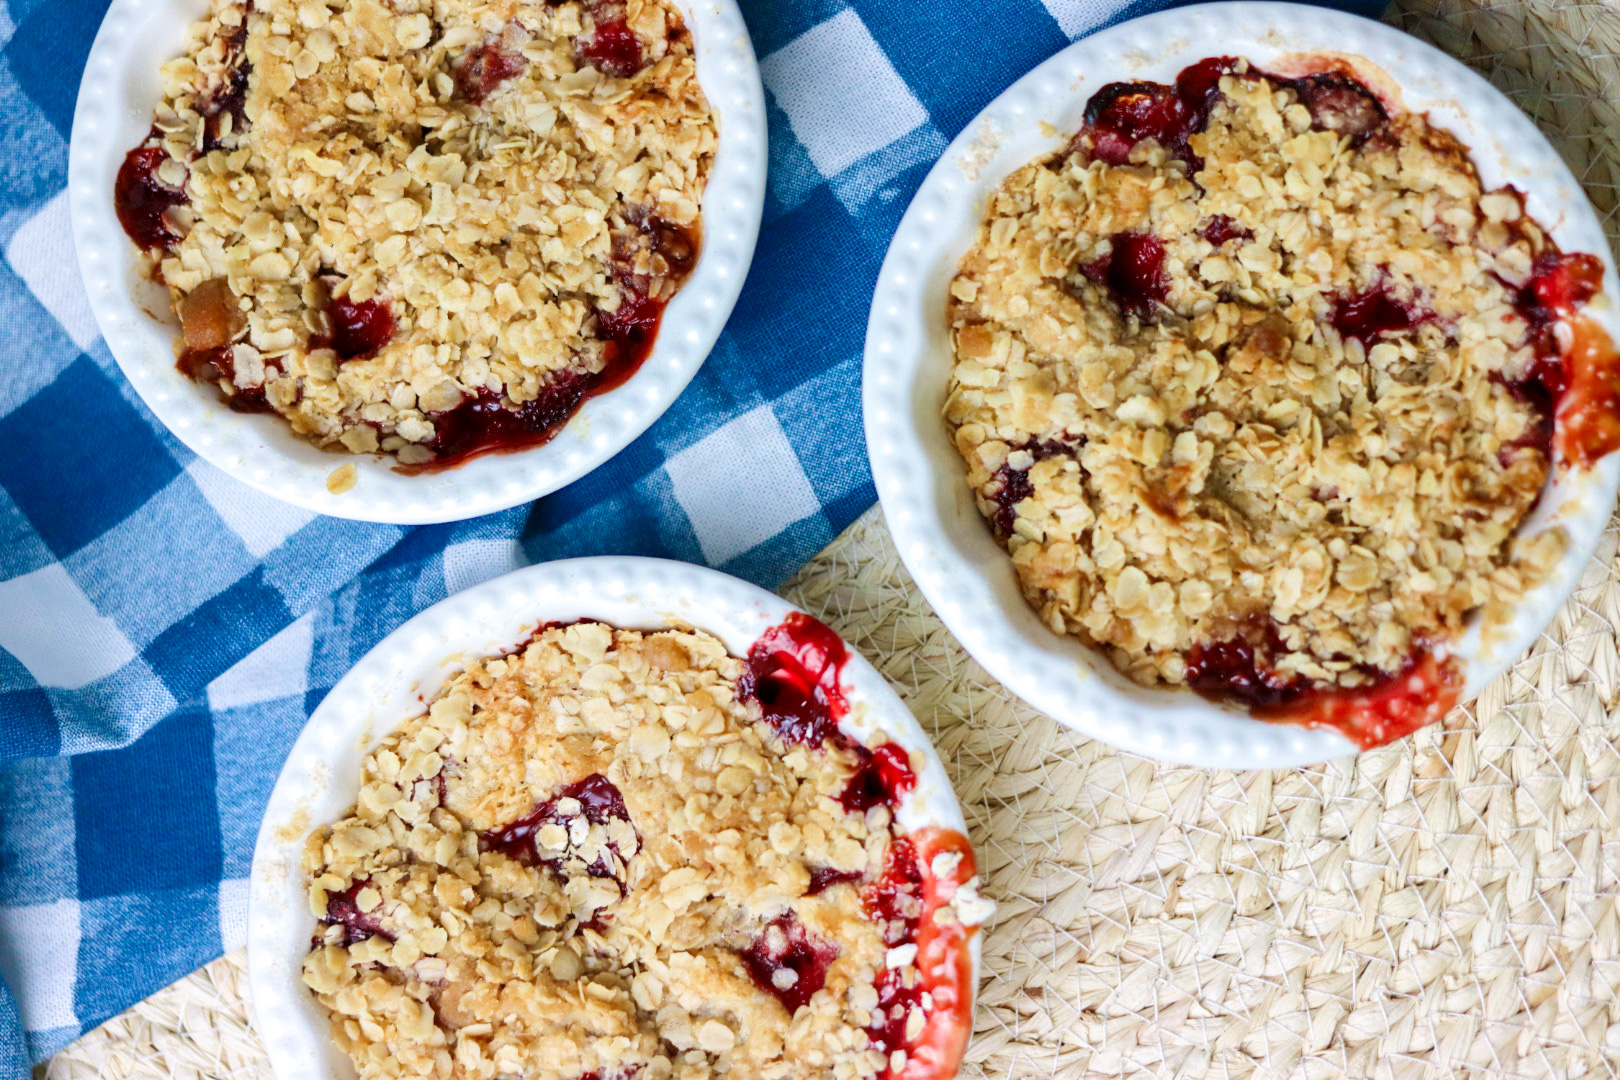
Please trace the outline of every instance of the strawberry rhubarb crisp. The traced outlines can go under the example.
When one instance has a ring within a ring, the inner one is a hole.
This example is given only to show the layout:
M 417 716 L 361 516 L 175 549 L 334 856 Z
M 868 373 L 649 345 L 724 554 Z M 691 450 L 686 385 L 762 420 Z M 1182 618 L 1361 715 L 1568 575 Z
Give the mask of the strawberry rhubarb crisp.
M 916 781 L 909 754 L 893 742 L 868 749 L 841 732 L 843 644 L 821 624 L 797 615 L 765 635 L 742 661 L 704 632 L 633 632 L 591 622 L 545 628 L 516 653 L 474 664 L 368 757 L 357 804 L 343 820 L 312 835 L 305 854 L 316 932 L 302 972 L 361 1077 L 697 1080 L 708 1077 L 949 1080 L 965 1046 L 972 989 L 968 939 L 987 916 L 967 839 L 952 830 L 902 830 L 894 811 Z
M 670 0 L 214 0 L 210 13 L 191 27 L 185 53 L 162 68 L 164 92 L 150 136 L 126 157 L 115 192 L 119 217 L 153 272 L 169 289 L 184 332 L 180 368 L 239 410 L 277 412 L 301 435 L 326 449 L 393 454 L 408 469 L 444 467 L 484 452 L 533 446 L 553 437 L 587 398 L 627 379 L 651 348 L 664 306 L 692 269 L 699 247 L 699 206 L 716 145 L 716 122 L 695 76 L 692 40 Z
M 1138 683 L 1188 687 L 1269 714 L 1338 727 L 1370 746 L 1439 717 L 1458 698 L 1457 664 L 1445 657 L 1472 612 L 1507 609 L 1544 576 L 1568 543 L 1560 528 L 1518 536 L 1555 462 L 1582 468 L 1620 445 L 1613 345 L 1583 309 L 1602 283 L 1600 259 L 1560 252 L 1512 188 L 1486 192 L 1463 145 L 1372 87 L 1388 82 L 1377 70 L 1332 59 L 1287 76 L 1260 71 L 1241 59 L 1213 58 L 1186 69 L 1174 84 L 1112 83 L 1089 100 L 1083 129 L 1061 153 L 1015 172 L 993 196 L 980 232 L 949 289 L 954 366 L 946 413 L 981 511 L 1010 554 L 1025 594 L 1052 629 L 1096 645 Z

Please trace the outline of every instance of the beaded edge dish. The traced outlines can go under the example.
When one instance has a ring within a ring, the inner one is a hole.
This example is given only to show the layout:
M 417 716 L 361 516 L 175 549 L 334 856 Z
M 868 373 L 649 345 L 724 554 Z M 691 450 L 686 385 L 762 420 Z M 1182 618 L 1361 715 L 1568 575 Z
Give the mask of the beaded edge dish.
M 964 468 L 940 416 L 951 365 L 945 306 L 949 282 L 976 235 L 988 197 L 1010 173 L 1059 148 L 1079 127 L 1085 102 L 1102 86 L 1117 81 L 1170 81 L 1185 66 L 1211 55 L 1241 55 L 1262 66 L 1305 52 L 1361 56 L 1391 76 L 1406 109 L 1424 113 L 1467 145 L 1487 189 L 1510 183 L 1526 193 L 1530 210 L 1565 250 L 1599 253 L 1604 261 L 1604 291 L 1585 312 L 1613 337 L 1616 331 L 1615 276 L 1606 239 L 1580 188 L 1529 120 L 1488 84 L 1439 52 L 1391 28 L 1343 13 L 1269 3 L 1225 3 L 1142 17 L 1076 43 L 1023 78 L 972 122 L 930 173 L 906 214 L 880 274 L 869 328 L 863 381 L 866 430 L 879 495 L 902 557 L 928 599 L 971 654 L 1018 695 L 1071 727 L 1120 747 L 1170 760 L 1220 767 L 1275 767 L 1311 763 L 1353 752 L 1354 744 L 1336 732 L 1258 721 L 1241 710 L 1185 694 L 1133 685 L 1086 645 L 1051 634 L 1024 600 L 1007 556 L 985 526 L 963 479 Z M 1484 627 L 1476 619 L 1454 652 L 1464 667 L 1464 701 L 1529 647 L 1572 589 L 1608 518 L 1620 480 L 1620 462 L 1612 454 L 1589 469 L 1558 467 L 1524 535 L 1561 523 L 1569 534 L 1568 553 L 1510 622 Z
M 330 1036 L 327 1013 L 300 980 L 312 923 L 301 865 L 306 839 L 319 824 L 340 819 L 354 801 L 365 757 L 399 722 L 422 711 L 469 656 L 500 656 L 533 633 L 537 625 L 588 618 L 627 628 L 697 627 L 718 638 L 734 656 L 746 656 L 758 638 L 797 611 L 789 603 L 744 582 L 700 567 L 652 559 L 607 557 L 557 562 L 526 568 L 457 594 L 408 621 L 358 662 L 315 710 L 289 755 L 268 801 L 252 863 L 248 928 L 248 969 L 256 1019 L 279 1080 L 306 1080 L 353 1075 L 352 1067 Z M 875 669 L 851 650 L 842 675 L 850 709 L 840 729 L 862 745 L 893 741 L 922 762 L 914 789 L 900 798 L 896 819 L 909 835 L 930 827 L 966 834 L 965 822 L 942 764 L 919 724 Z M 979 971 L 980 935 L 969 931 L 966 949 L 972 970 L 962 1014 L 970 1016 Z
M 274 416 L 233 414 L 193 386 L 174 366 L 177 325 L 163 287 L 142 277 L 137 251 L 121 233 L 110 193 L 128 147 L 142 139 L 161 89 L 156 58 L 179 54 L 188 25 L 207 8 L 203 0 L 113 0 L 92 48 L 75 111 L 69 166 L 69 197 L 78 261 L 91 307 L 109 350 L 146 405 L 172 433 L 197 454 L 238 480 L 274 497 L 318 513 L 364 521 L 415 524 L 468 519 L 534 500 L 576 480 L 618 452 L 660 417 L 698 371 L 734 306 L 753 255 L 763 208 L 767 146 L 763 90 L 748 34 L 735 0 L 676 0 L 694 38 L 698 77 L 720 126 L 719 146 L 703 201 L 704 243 L 697 265 L 666 311 L 651 355 L 625 386 L 589 401 L 553 441 L 527 451 L 481 457 L 451 471 L 414 476 L 399 474 L 387 456 L 324 453 L 296 436 Z

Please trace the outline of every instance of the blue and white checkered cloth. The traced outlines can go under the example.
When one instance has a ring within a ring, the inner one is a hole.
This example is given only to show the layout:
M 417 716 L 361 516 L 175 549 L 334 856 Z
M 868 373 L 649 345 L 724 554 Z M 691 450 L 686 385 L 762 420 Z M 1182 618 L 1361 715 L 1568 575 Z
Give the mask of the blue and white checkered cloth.
M 406 528 L 323 519 L 255 493 L 196 458 L 156 423 L 119 373 L 98 333 L 75 268 L 64 185 L 75 86 L 107 0 L 0 0 L 0 324 L 6 333 L 0 369 L 0 998 L 0 1077 L 16 1077 L 78 1035 L 243 941 L 249 864 L 258 821 L 279 766 L 310 710 L 354 661 L 408 617 L 455 591 L 533 560 L 606 553 L 653 554 L 709 564 L 772 587 L 820 549 L 875 500 L 859 425 L 858 374 L 869 297 L 881 257 L 913 190 L 950 139 L 1004 86 L 1075 37 L 1164 4 L 1155 0 L 978 0 L 969 10 L 942 0 L 743 0 L 770 100 L 771 180 L 758 258 L 728 329 L 691 387 L 649 432 L 595 473 L 534 505 L 459 524 Z

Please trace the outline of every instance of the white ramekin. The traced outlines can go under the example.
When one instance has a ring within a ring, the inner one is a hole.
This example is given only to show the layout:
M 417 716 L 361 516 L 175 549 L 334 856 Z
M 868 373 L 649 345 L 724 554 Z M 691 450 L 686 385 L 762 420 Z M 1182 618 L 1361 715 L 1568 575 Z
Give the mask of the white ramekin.
M 1196 4 L 1131 20 L 1077 42 L 1017 81 L 960 134 L 922 184 L 898 230 L 878 278 L 864 362 L 864 420 L 876 487 L 900 554 L 930 604 L 971 654 L 1012 691 L 1056 720 L 1121 748 L 1182 763 L 1233 768 L 1297 766 L 1352 753 L 1357 748 L 1338 732 L 1256 720 L 1238 707 L 1213 704 L 1188 692 L 1144 689 L 1121 676 L 1099 652 L 1048 631 L 1025 601 L 1008 558 L 977 511 L 941 413 L 952 361 L 945 314 L 948 283 L 975 236 L 991 193 L 1015 170 L 1060 148 L 1080 126 L 1086 100 L 1110 81 L 1171 81 L 1183 67 L 1209 56 L 1244 56 L 1264 68 L 1293 54 L 1333 52 L 1363 56 L 1391 76 L 1408 110 L 1423 112 L 1468 145 L 1487 189 L 1510 183 L 1526 193 L 1529 210 L 1566 252 L 1589 252 L 1605 261 L 1604 291 L 1585 311 L 1620 341 L 1615 269 L 1603 231 L 1580 187 L 1547 141 L 1511 102 L 1466 67 L 1408 35 L 1376 22 L 1314 6 L 1266 2 Z M 1556 469 L 1527 532 L 1562 523 L 1571 537 L 1567 557 L 1506 624 L 1473 628 L 1455 652 L 1465 667 L 1464 701 L 1472 697 L 1530 647 L 1573 588 L 1609 517 L 1620 481 L 1620 456 L 1611 455 L 1589 470 Z
M 285 762 L 262 820 L 252 864 L 248 929 L 248 966 L 254 1014 L 278 1080 L 333 1080 L 354 1075 L 351 1064 L 330 1038 L 327 1014 L 300 980 L 314 926 L 300 863 L 306 839 L 314 829 L 339 819 L 356 800 L 365 757 L 397 724 L 422 713 L 450 676 L 463 669 L 467 659 L 506 654 L 527 639 L 540 624 L 590 618 L 629 628 L 695 627 L 714 635 L 736 656 L 744 656 L 761 634 L 797 610 L 785 601 L 743 581 L 691 564 L 631 557 L 603 557 L 537 564 L 451 596 L 404 624 L 357 663 L 315 710 Z M 967 834 L 963 816 L 936 750 L 902 701 L 872 666 L 851 649 L 842 684 L 851 707 L 840 728 L 863 745 L 893 740 L 923 762 L 915 789 L 900 800 L 897 819 L 908 833 L 932 826 Z M 979 970 L 980 934 L 968 938 L 975 987 Z
M 137 248 L 124 234 L 113 207 L 114 181 L 126 154 L 146 137 L 161 91 L 159 64 L 180 52 L 188 24 L 207 10 L 206 0 L 113 0 L 90 52 L 77 102 L 70 147 L 69 194 L 75 243 L 85 288 L 108 348 L 147 406 L 188 447 L 226 473 L 272 496 L 318 513 L 367 521 L 413 524 L 468 519 L 533 500 L 571 483 L 617 453 L 661 416 L 700 368 L 736 302 L 750 264 L 762 215 L 768 147 L 763 89 L 749 37 L 735 0 L 676 0 L 693 34 L 699 80 L 718 118 L 719 147 L 703 202 L 703 249 L 690 279 L 666 310 L 654 349 L 640 370 L 623 386 L 590 400 L 550 444 L 514 453 L 486 455 L 450 470 L 408 476 L 393 470 L 391 457 L 323 452 L 294 434 L 278 415 L 235 413 L 175 369 L 178 328 L 165 290 L 141 276 Z M 328 489 L 329 476 L 347 463 L 358 469 L 357 484 L 339 494 Z

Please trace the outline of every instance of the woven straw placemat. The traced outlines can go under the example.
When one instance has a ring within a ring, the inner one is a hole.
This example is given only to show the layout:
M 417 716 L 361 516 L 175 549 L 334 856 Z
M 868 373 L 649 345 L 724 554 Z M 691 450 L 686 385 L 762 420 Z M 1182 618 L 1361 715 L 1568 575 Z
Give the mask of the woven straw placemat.
M 803 570 L 785 594 L 835 627 L 895 683 L 937 743 L 960 796 L 999 916 L 983 942 L 985 975 L 966 1077 L 1382 1077 L 1620 1078 L 1620 720 L 1609 720 L 1620 698 L 1619 526 L 1612 525 L 1572 600 L 1531 654 L 1446 723 L 1392 747 L 1316 768 L 1239 774 L 1166 766 L 1075 736 L 1013 699 L 963 653 L 916 592 L 874 510 Z M 1405 0 L 1390 20 L 1471 63 L 1543 125 L 1587 187 L 1615 239 L 1620 162 L 1620 4 Z M 40 1069 L 51 1080 L 88 1077 L 271 1080 L 248 1016 L 242 954 L 231 954 L 101 1026 Z

